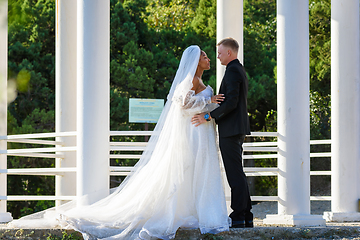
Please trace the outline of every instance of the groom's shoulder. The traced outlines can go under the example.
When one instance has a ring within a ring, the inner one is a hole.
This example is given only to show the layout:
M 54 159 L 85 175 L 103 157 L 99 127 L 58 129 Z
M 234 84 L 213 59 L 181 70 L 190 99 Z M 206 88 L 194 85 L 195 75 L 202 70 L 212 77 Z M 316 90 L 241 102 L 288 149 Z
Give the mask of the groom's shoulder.
M 227 72 L 231 73 L 230 72 L 238 74 L 242 72 L 243 71 L 243 67 L 240 62 L 237 59 L 229 63 L 226 69 L 226 73 Z
M 234 60 L 229 63 L 228 64 L 226 68 L 226 70 L 239 70 L 243 68 L 243 66 L 238 59 L 236 59 Z

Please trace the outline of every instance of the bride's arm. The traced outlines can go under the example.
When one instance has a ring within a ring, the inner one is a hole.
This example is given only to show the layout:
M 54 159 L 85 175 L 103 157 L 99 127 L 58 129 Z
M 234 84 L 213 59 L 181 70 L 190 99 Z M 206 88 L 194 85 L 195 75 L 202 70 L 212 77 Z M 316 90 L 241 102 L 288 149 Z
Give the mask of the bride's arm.
M 190 90 L 185 96 L 182 107 L 183 109 L 194 112 L 195 111 L 199 112 L 200 111 L 204 108 L 205 108 L 206 105 L 211 103 L 211 97 L 207 97 L 199 95 L 196 95 L 194 90 Z
M 190 114 L 194 114 L 206 111 L 206 107 L 210 105 L 212 103 L 219 103 L 224 100 L 222 95 L 218 95 L 210 97 L 206 97 L 202 95 L 199 95 L 195 94 L 197 89 L 200 87 L 200 82 L 198 78 L 196 77 L 195 76 L 192 82 L 192 87 L 190 90 L 180 91 L 181 87 L 174 91 L 179 91 L 174 95 L 173 100 L 173 101 L 180 105 L 181 108 L 186 112 Z M 187 89 L 184 86 L 183 89 Z

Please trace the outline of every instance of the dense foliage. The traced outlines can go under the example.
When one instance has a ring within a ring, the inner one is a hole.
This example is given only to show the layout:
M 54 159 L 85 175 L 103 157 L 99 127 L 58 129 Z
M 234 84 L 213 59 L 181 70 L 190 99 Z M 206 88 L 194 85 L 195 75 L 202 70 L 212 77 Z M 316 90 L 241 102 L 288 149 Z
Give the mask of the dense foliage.
M 161 98 L 165 100 L 184 48 L 193 44 L 199 45 L 208 55 L 211 61 L 212 68 L 204 73 L 203 78 L 205 82 L 215 88 L 216 40 L 216 0 L 111 0 L 110 37 L 110 130 L 139 130 L 144 128 L 143 124 L 128 123 L 128 99 L 132 97 L 145 98 Z M 18 97 L 9 105 L 8 124 L 8 134 L 54 132 L 55 78 L 55 0 L 9 0 L 9 78 L 18 85 Z M 276 0 L 244 0 L 244 64 L 249 77 L 249 110 L 252 131 L 276 131 Z M 312 139 L 330 138 L 330 124 L 330 0 L 311 0 L 310 5 L 310 20 L 311 128 Z M 8 194 L 54 194 L 54 178 L 50 177 L 8 176 Z M 8 168 L 31 167 L 54 167 L 54 160 L 9 157 Z M 15 217 L 46 207 L 53 203 L 41 202 L 9 203 L 9 209 Z M 256 191 L 274 193 L 276 178 L 261 178 Z M 272 159 L 256 163 L 262 165 L 273 165 Z M 20 146 L 13 144 L 8 148 Z

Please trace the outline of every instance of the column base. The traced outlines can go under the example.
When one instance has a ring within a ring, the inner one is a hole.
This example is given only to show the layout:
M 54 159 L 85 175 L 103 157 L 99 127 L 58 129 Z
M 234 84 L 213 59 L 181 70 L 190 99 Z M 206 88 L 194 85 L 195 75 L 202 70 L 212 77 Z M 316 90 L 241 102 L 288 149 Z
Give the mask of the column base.
M 281 215 L 275 214 L 277 215 L 266 215 L 266 218 L 263 220 L 263 224 L 272 225 L 285 225 L 294 227 L 311 226 L 326 226 L 326 222 L 322 215 Z
M 356 221 L 360 221 L 360 212 L 324 212 L 323 217 L 327 222 L 347 222 Z
M 11 213 L 7 212 L 5 213 L 0 213 L 0 223 L 5 223 L 9 222 L 13 220 L 13 216 L 12 218 Z

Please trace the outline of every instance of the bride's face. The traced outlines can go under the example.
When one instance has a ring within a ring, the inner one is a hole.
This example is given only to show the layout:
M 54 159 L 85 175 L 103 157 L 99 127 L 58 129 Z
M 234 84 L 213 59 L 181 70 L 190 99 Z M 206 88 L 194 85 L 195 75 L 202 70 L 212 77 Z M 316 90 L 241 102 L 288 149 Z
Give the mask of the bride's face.
M 198 68 L 200 68 L 205 70 L 209 70 L 210 68 L 210 60 L 207 56 L 205 52 L 201 50 L 200 59 L 199 58 Z

